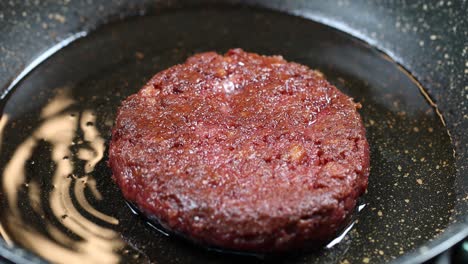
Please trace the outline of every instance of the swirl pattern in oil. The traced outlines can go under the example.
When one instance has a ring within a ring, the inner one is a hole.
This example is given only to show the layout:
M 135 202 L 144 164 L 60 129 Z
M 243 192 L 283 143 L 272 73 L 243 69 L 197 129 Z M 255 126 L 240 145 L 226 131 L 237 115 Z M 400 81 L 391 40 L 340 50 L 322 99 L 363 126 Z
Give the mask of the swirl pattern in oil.
M 102 196 L 96 186 L 96 182 L 92 173 L 97 163 L 103 159 L 105 148 L 105 142 L 94 124 L 97 118 L 91 109 L 85 109 L 81 112 L 67 111 L 70 106 L 76 103 L 69 95 L 68 89 L 59 89 L 58 92 L 42 110 L 40 115 L 41 123 L 18 147 L 3 171 L 3 189 L 8 201 L 9 212 L 3 223 L 12 234 L 4 234 L 5 239 L 11 236 L 22 238 L 21 243 L 28 245 L 33 251 L 48 259 L 59 259 L 65 257 L 68 263 L 95 263 L 99 262 L 116 263 L 121 259 L 115 252 L 124 247 L 124 243 L 117 232 L 99 223 L 118 225 L 119 221 L 115 218 L 99 211 L 89 203 L 84 190 L 88 190 L 94 199 L 101 202 Z M 30 167 L 35 165 L 33 154 L 41 142 L 49 144 L 50 157 L 56 167 L 50 180 L 52 188 L 49 193 L 47 204 L 42 204 L 41 193 L 45 191 L 37 179 L 28 179 L 25 166 L 29 161 Z M 60 223 L 60 228 L 50 223 L 45 223 L 46 235 L 31 228 L 23 219 L 21 208 L 17 206 L 18 200 L 22 198 L 21 189 L 27 194 L 32 210 L 42 218 L 53 218 L 48 221 Z M 78 174 L 74 167 L 78 165 L 73 161 L 72 156 L 82 161 L 84 174 Z M 98 221 L 91 221 L 79 210 L 83 210 Z M 47 214 L 43 207 L 47 207 L 53 214 Z M 75 238 L 69 236 L 70 232 L 74 234 Z M 6 114 L 2 120 L 7 120 Z

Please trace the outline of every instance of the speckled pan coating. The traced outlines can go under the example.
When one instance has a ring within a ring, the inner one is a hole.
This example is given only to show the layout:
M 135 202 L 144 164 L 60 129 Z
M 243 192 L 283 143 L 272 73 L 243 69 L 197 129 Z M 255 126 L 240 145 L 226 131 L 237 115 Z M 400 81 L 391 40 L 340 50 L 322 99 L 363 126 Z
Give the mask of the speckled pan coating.
M 382 176 L 385 181 L 374 182 L 375 188 L 369 190 L 369 206 L 366 207 L 376 218 L 361 218 L 350 249 L 333 250 L 324 255 L 301 259 L 296 262 L 319 263 L 324 259 L 329 262 L 340 262 L 340 258 L 333 257 L 337 251 L 346 261 L 359 263 L 365 260 L 384 262 L 394 259 L 398 262 L 424 260 L 453 243 L 453 235 L 467 227 L 468 200 L 466 196 L 468 189 L 468 141 L 466 116 L 468 112 L 466 78 L 467 59 L 466 40 L 468 25 L 466 14 L 467 3 L 463 1 L 392 1 L 380 2 L 365 0 L 348 1 L 344 0 L 320 1 L 286 1 L 281 0 L 261 1 L 226 0 L 226 3 L 254 5 L 302 16 L 331 26 L 353 35 L 382 50 L 408 70 L 422 85 L 434 100 L 444 117 L 452 137 L 457 170 L 452 172 L 445 167 L 437 170 L 443 158 L 429 147 L 430 142 L 421 140 L 424 131 L 418 121 L 408 127 L 408 133 L 402 128 L 395 125 L 405 117 L 388 115 L 379 119 L 372 115 L 383 110 L 380 100 L 378 106 L 367 107 L 369 120 L 364 117 L 369 135 L 376 139 L 372 158 L 382 160 L 379 166 L 373 166 L 374 172 Z M 166 12 L 165 7 L 188 6 L 199 6 L 216 2 L 211 0 L 167 1 L 142 0 L 130 1 L 115 0 L 65 1 L 14 1 L 0 1 L 0 53 L 0 84 L 6 88 L 11 80 L 38 55 L 71 34 L 82 31 L 90 32 L 108 21 L 113 21 L 137 14 L 158 14 Z M 151 249 L 151 252 L 162 252 L 155 259 L 165 257 L 175 263 L 183 261 L 179 256 L 185 256 L 192 262 L 200 259 L 201 255 L 191 256 L 185 252 L 172 251 L 164 247 L 145 236 L 146 232 L 135 234 L 136 228 L 127 228 L 136 224 L 133 218 L 122 213 L 119 219 L 125 236 L 134 236 L 129 243 L 134 243 L 137 237 L 144 237 L 145 244 L 141 248 Z M 1 240 L 1 254 L 20 263 L 31 260 L 35 263 L 41 262 L 31 252 L 22 250 L 26 245 L 8 246 Z M 413 141 L 380 141 L 381 136 L 392 135 L 389 126 L 393 126 L 403 136 L 414 137 Z M 401 153 L 401 145 L 406 146 L 412 142 L 419 143 L 427 148 Z M 110 59 L 129 58 L 123 51 L 115 51 Z M 439 236 L 421 234 L 421 228 L 444 233 Z M 113 198 L 108 203 L 109 208 L 117 208 L 120 202 Z M 409 196 L 399 200 L 391 196 L 398 191 Z M 407 87 L 395 85 L 392 89 L 399 89 L 406 95 Z M 296 34 L 290 40 L 302 40 L 303 34 Z M 437 209 L 445 210 L 444 216 L 433 214 Z M 417 222 L 407 220 L 414 218 L 414 209 L 418 212 Z M 262 48 L 277 46 L 281 43 L 272 42 Z M 2 155 L 7 149 L 10 144 L 2 144 Z M 34 86 L 40 89 L 42 81 L 34 81 Z M 447 204 L 434 207 L 434 201 Z M 415 124 L 420 128 L 419 132 L 412 131 Z M 388 80 L 394 80 L 395 75 L 386 75 Z M 439 194 L 446 194 L 446 198 L 434 197 Z M 423 185 L 416 182 L 420 178 L 424 178 Z M 274 21 L 269 21 L 271 25 L 280 26 Z M 366 221 L 380 225 L 366 225 Z M 442 226 L 440 217 L 447 221 Z M 21 137 L 21 133 L 13 132 L 15 136 Z M 378 211 L 384 214 L 377 219 Z M 349 88 L 349 78 L 344 78 Z M 85 58 L 89 51 L 78 58 Z M 388 102 L 397 102 L 394 97 Z M 386 144 L 381 150 L 378 145 Z M 248 33 L 252 27 L 245 27 Z M 416 116 L 408 115 L 408 120 Z M 366 84 L 354 83 L 360 86 Z

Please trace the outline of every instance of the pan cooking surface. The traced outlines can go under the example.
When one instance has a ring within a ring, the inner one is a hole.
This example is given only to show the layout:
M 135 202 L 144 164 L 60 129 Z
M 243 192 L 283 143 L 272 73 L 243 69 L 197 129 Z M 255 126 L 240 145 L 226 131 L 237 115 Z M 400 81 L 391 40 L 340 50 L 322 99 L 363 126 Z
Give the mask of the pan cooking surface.
M 309 263 L 335 262 L 339 263 L 382 262 L 394 259 L 436 237 L 453 221 L 451 217 L 455 203 L 454 184 L 455 167 L 451 141 L 440 118 L 423 95 L 417 83 L 390 58 L 350 36 L 315 22 L 275 12 L 243 8 L 172 9 L 155 15 L 135 18 L 104 26 L 82 39 L 77 40 L 40 65 L 15 88 L 2 103 L 0 168 L 2 181 L 0 205 L 1 234 L 8 241 L 25 248 L 53 262 L 60 262 L 66 259 L 68 263 L 98 262 L 215 263 L 259 262 L 269 260 L 243 256 L 232 256 L 203 250 L 179 239 L 168 237 L 153 228 L 129 208 L 111 179 L 111 173 L 106 164 L 108 143 L 117 108 L 122 100 L 139 89 L 154 73 L 183 61 L 193 53 L 213 50 L 221 53 L 235 47 L 262 54 L 280 54 L 290 61 L 295 61 L 322 71 L 331 82 L 364 106 L 360 111 L 366 126 L 371 150 L 371 171 L 368 192 L 360 201 L 362 210 L 357 214 L 357 220 L 341 241 L 326 248 L 306 253 L 296 253 L 274 259 L 278 262 Z

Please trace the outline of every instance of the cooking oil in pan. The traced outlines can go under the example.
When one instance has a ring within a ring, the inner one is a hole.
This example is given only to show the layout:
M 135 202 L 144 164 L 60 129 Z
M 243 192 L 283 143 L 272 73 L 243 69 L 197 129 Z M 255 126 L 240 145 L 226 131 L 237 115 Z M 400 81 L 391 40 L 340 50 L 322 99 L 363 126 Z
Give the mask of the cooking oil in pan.
M 301 263 L 342 262 L 361 262 L 365 259 L 375 262 L 389 261 L 437 236 L 450 222 L 455 200 L 453 189 L 455 167 L 451 141 L 440 118 L 419 90 L 417 83 L 395 63 L 376 50 L 351 36 L 315 22 L 276 12 L 242 8 L 173 9 L 148 16 L 132 18 L 104 26 L 61 49 L 55 48 L 51 56 L 16 83 L 2 101 L 2 117 L 0 121 L 0 169 L 1 175 L 0 232 L 5 240 L 31 251 L 45 259 L 56 262 L 66 259 L 68 263 L 103 262 L 220 263 L 257 262 L 261 259 L 243 256 L 227 257 L 223 254 L 204 251 L 180 240 L 168 237 L 148 227 L 142 219 L 131 212 L 111 178 L 111 173 L 107 165 L 107 148 L 116 111 L 121 101 L 135 92 L 156 72 L 181 62 L 193 53 L 212 50 L 222 52 L 235 47 L 262 54 L 280 54 L 290 61 L 295 61 L 322 71 L 331 82 L 363 105 L 361 111 L 371 149 L 371 172 L 368 191 L 360 202 L 367 205 L 359 214 L 352 227 L 331 246 L 276 258 L 278 262 L 286 260 Z

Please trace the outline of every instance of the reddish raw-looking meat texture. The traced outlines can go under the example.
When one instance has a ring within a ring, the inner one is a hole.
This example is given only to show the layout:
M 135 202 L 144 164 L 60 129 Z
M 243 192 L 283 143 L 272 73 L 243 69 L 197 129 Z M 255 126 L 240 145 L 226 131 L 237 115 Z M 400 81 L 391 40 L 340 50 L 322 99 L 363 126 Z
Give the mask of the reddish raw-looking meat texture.
M 300 64 L 287 62 L 280 56 L 263 56 L 233 48 L 223 56 L 213 52 L 201 53 L 188 58 L 186 62 L 158 73 L 137 93 L 124 100 L 118 112 L 110 143 L 109 162 L 115 180 L 120 187 L 125 198 L 134 203 L 148 215 L 157 219 L 167 228 L 202 244 L 234 250 L 261 252 L 279 252 L 325 242 L 332 238 L 353 211 L 358 197 L 365 192 L 369 171 L 369 147 L 365 137 L 365 129 L 352 99 L 327 82 L 320 73 Z

